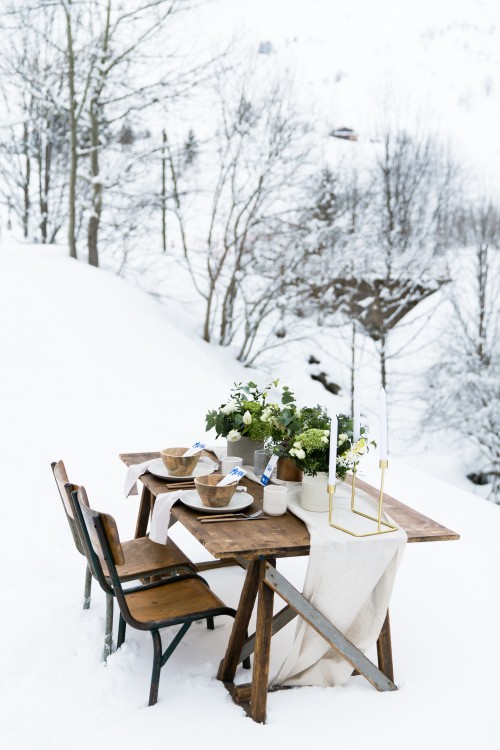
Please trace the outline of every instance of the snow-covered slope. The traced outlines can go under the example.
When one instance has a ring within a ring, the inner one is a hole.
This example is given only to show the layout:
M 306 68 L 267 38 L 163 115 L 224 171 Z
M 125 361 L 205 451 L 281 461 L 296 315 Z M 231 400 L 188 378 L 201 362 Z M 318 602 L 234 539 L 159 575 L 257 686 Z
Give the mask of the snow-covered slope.
M 497 675 L 499 668 L 500 508 L 392 460 L 387 490 L 462 534 L 461 542 L 409 546 L 401 567 L 391 607 L 397 694 L 379 694 L 359 676 L 340 689 L 308 688 L 269 695 L 269 724 L 260 727 L 247 720 L 214 677 L 229 634 L 230 621 L 221 622 L 213 633 L 195 626 L 162 674 L 158 706 L 146 709 L 152 655 L 149 635 L 131 631 L 124 647 L 110 658 L 106 669 L 100 661 L 105 596 L 95 587 L 90 611 L 81 611 L 85 561 L 76 554 L 50 472 L 50 460 L 64 459 L 72 480 L 85 484 L 93 504 L 116 515 L 124 539 L 132 535 L 138 500 L 122 498 L 124 470 L 117 456 L 119 451 L 157 449 L 175 441 L 186 442 L 202 435 L 206 409 L 222 401 L 233 381 L 246 376 L 229 357 L 184 334 L 156 302 L 119 279 L 70 260 L 59 249 L 0 244 L 0 393 L 2 477 L 0 506 L 2 586 L 0 739 L 3 747 L 25 750 L 119 746 L 124 749 L 164 744 L 186 748 L 220 748 L 221 743 L 240 748 L 303 747 L 307 743 L 334 743 L 351 748 L 475 747 L 494 750 L 500 743 L 497 715 Z M 236 605 L 244 574 L 238 569 L 209 572 L 210 585 L 230 604 Z M 272 670 L 279 666 L 294 633 L 291 625 L 273 641 Z M 208 555 L 185 531 L 175 528 L 175 538 L 195 560 Z M 278 564 L 300 586 L 306 560 L 290 560 Z M 367 475 L 376 476 L 373 464 Z

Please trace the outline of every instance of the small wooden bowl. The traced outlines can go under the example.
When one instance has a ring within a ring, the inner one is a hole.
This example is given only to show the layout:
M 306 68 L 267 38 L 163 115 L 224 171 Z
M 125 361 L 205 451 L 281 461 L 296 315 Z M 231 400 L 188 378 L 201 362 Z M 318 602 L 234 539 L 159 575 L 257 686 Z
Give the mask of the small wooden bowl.
M 212 474 L 195 478 L 195 485 L 203 505 L 210 507 L 220 508 L 225 507 L 229 504 L 233 496 L 238 483 L 236 482 L 230 485 L 219 487 L 215 486 L 223 479 L 223 474 Z
M 198 463 L 201 454 L 199 453 L 193 456 L 185 457 L 184 454 L 188 449 L 187 447 L 176 447 L 163 450 L 160 451 L 162 460 L 170 475 L 177 477 L 191 476 Z

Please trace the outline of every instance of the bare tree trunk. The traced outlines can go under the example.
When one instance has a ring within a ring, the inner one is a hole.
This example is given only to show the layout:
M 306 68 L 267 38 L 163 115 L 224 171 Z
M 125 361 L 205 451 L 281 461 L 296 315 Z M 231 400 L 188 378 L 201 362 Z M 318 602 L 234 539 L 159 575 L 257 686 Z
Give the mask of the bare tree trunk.
M 31 161 L 29 147 L 29 134 L 27 121 L 25 122 L 23 132 L 23 145 L 25 160 L 25 174 L 23 184 L 23 198 L 24 202 L 23 219 L 23 234 L 26 239 L 29 233 L 30 199 Z
M 488 278 L 488 245 L 482 242 L 478 247 L 477 254 L 478 258 L 477 271 L 478 295 L 478 354 L 482 362 L 485 356 L 485 333 L 486 297 Z
M 213 281 L 211 281 L 206 303 L 205 312 L 204 326 L 203 331 L 203 339 L 207 342 L 211 342 L 211 333 L 210 328 L 211 324 L 213 299 L 215 290 L 215 285 Z
M 41 239 L 43 244 L 47 244 L 48 240 L 48 228 L 49 208 L 48 199 L 50 187 L 51 154 L 52 148 L 50 143 L 46 142 L 45 146 L 40 144 L 39 156 L 38 160 L 39 166 L 39 188 L 40 224 Z
M 78 158 L 77 149 L 77 122 L 75 88 L 75 66 L 71 12 L 72 6 L 72 0 L 67 0 L 67 4 L 61 3 L 65 13 L 66 21 L 68 64 L 69 110 L 70 144 L 69 202 L 68 223 L 68 241 L 70 257 L 77 259 L 76 238 L 76 194 L 77 162 Z
M 166 163 L 167 159 L 166 152 L 167 135 L 164 129 L 162 132 L 162 166 L 161 189 L 161 208 L 162 230 L 162 249 L 165 254 L 167 251 L 167 232 L 166 217 L 167 205 L 166 182 Z
M 385 331 L 381 333 L 380 342 L 380 351 L 379 349 L 380 357 L 381 381 L 381 385 L 385 390 L 387 386 L 387 370 L 386 372 L 387 354 L 386 348 L 387 342 L 387 336 Z
M 98 102 L 93 98 L 90 104 L 91 140 L 90 162 L 92 182 L 92 209 L 88 224 L 88 264 L 99 267 L 98 246 L 98 239 L 99 227 L 102 209 L 102 184 L 99 174 L 99 125 Z

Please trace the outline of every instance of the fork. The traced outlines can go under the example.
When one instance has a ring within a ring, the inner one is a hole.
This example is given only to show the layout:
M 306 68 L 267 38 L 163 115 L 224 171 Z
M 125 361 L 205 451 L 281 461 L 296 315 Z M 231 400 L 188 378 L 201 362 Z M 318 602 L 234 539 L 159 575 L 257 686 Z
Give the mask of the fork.
M 249 514 L 242 513 L 226 514 L 198 517 L 201 523 L 221 522 L 251 520 L 265 520 L 270 517 L 265 515 L 263 510 L 259 510 L 259 511 Z

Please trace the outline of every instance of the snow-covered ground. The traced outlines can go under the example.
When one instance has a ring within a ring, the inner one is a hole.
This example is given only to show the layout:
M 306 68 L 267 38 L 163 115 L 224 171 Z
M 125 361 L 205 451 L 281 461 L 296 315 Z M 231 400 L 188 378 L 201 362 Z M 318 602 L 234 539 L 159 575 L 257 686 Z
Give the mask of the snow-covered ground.
M 21 246 L 4 236 L 0 248 L 0 391 L 2 484 L 0 556 L 4 575 L 2 583 L 0 740 L 3 747 L 25 750 L 119 746 L 124 749 L 164 744 L 186 748 L 239 748 L 303 747 L 307 743 L 334 743 L 347 748 L 449 747 L 495 750 L 500 746 L 497 700 L 499 668 L 500 508 L 393 459 L 387 479 L 387 491 L 462 534 L 459 542 L 409 545 L 399 572 L 391 608 L 397 693 L 378 694 L 363 678 L 353 677 L 343 689 L 303 688 L 269 695 L 268 725 L 258 726 L 245 717 L 214 677 L 229 635 L 230 620 L 220 621 L 214 633 L 195 626 L 162 672 L 158 706 L 146 708 L 152 653 L 149 634 L 129 631 L 125 646 L 103 665 L 100 660 L 103 630 L 104 594 L 95 586 L 90 611 L 81 611 L 85 562 L 74 549 L 50 470 L 50 461 L 64 459 L 72 481 L 85 484 L 92 504 L 116 516 L 123 539 L 132 537 L 138 499 L 121 497 L 125 470 L 117 457 L 119 451 L 151 450 L 202 436 L 205 411 L 223 401 L 232 382 L 248 376 L 224 351 L 215 350 L 183 332 L 180 309 L 166 308 L 116 277 L 68 259 L 63 249 Z M 207 573 L 211 585 L 230 605 L 236 605 L 244 574 L 235 568 Z M 193 559 L 206 559 L 208 553 L 183 530 L 175 527 L 173 536 Z M 278 667 L 292 639 L 293 625 L 272 641 L 272 671 Z M 287 383 L 302 396 L 328 403 L 317 383 L 306 395 L 306 383 L 288 368 Z M 280 561 L 279 567 L 300 586 L 306 560 Z M 367 476 L 375 477 L 373 455 Z

